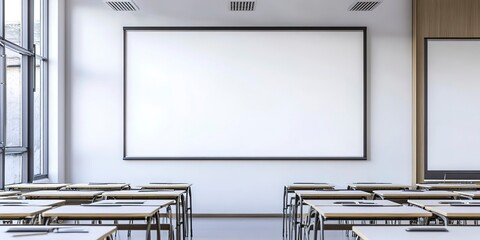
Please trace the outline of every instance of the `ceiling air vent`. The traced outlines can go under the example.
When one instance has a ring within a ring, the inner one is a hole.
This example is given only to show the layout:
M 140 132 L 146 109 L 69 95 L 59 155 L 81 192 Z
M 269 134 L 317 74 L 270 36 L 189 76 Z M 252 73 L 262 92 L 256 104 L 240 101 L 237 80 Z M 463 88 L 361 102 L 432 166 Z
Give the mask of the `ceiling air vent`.
M 349 11 L 371 11 L 373 10 L 380 5 L 381 1 L 356 1 L 349 7 Z
M 230 11 L 253 11 L 255 10 L 256 2 L 254 1 L 231 1 L 230 4 Z
M 104 2 L 115 11 L 138 11 L 139 9 L 137 5 L 132 1 L 134 0 L 105 0 Z

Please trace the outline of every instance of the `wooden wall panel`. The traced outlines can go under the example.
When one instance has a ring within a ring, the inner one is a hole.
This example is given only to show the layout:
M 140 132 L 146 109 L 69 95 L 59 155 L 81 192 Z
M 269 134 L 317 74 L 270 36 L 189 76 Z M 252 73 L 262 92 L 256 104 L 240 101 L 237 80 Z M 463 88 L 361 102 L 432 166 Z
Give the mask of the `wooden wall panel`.
M 414 175 L 413 183 L 424 181 L 424 152 L 425 148 L 424 139 L 424 115 L 425 117 L 424 105 L 424 38 L 429 37 L 480 37 L 480 0 L 413 0 L 413 93 L 413 106 L 414 110 L 413 115 L 414 120 L 413 129 L 413 177 Z

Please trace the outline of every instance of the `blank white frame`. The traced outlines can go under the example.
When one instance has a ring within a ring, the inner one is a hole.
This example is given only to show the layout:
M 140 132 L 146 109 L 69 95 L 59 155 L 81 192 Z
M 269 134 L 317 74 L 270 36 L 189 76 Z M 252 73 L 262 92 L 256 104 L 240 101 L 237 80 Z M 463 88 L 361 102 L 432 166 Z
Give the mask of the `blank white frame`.
M 366 159 L 366 28 L 361 27 L 321 28 L 312 27 L 300 28 L 281 27 L 277 28 L 247 27 L 240 28 L 156 27 L 125 27 L 124 34 L 124 160 L 148 159 L 311 159 Z
M 425 127 L 426 134 L 425 157 L 425 179 L 480 179 L 480 162 L 478 158 L 480 154 L 480 110 L 480 39 L 464 38 L 434 38 L 425 40 L 425 83 L 426 122 Z

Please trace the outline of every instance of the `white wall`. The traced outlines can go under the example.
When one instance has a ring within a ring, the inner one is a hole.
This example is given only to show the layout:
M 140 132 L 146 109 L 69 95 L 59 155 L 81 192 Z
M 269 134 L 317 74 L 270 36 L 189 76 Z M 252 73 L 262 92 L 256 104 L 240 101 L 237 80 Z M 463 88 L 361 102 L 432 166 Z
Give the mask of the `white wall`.
M 212 10 L 200 4 L 172 3 L 168 6 L 165 1 L 154 1 L 158 8 L 148 8 L 136 13 L 117 13 L 109 9 L 99 0 L 67 0 L 66 8 L 66 180 L 72 182 L 105 181 L 119 181 L 137 184 L 153 181 L 173 181 L 190 182 L 194 184 L 194 212 L 199 213 L 277 213 L 281 211 L 283 185 L 295 181 L 327 181 L 341 186 L 354 181 L 388 181 L 402 183 L 411 183 L 411 98 L 412 87 L 411 82 L 411 0 L 386 0 L 376 11 L 369 13 L 350 13 L 346 11 L 349 1 L 336 1 L 328 0 L 294 3 L 290 1 L 271 1 L 272 7 L 277 2 L 280 7 L 263 12 L 260 3 L 255 13 L 232 13 L 216 9 Z M 239 26 L 243 25 L 298 26 L 367 26 L 369 35 L 369 161 L 162 161 L 122 161 L 122 26 L 155 26 Z M 148 1 L 138 0 L 140 7 Z M 215 1 L 204 0 L 212 5 Z

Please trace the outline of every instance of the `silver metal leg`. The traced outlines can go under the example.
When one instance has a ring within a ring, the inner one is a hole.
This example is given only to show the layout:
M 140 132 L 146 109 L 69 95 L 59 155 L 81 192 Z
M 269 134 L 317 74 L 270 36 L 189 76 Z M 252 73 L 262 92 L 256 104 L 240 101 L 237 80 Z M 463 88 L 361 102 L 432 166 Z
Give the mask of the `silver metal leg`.
M 146 222 L 147 220 L 146 236 L 146 240 L 151 240 L 151 223 L 152 219 L 151 217 L 147 217 Z
M 155 219 L 157 227 L 157 240 L 160 240 L 161 238 L 161 230 L 160 215 L 159 217 L 160 213 L 158 211 L 155 215 Z

